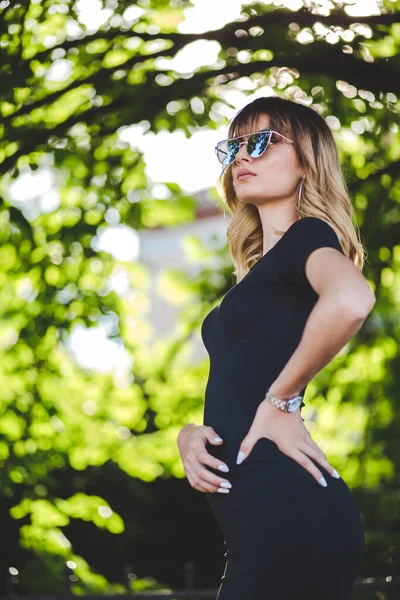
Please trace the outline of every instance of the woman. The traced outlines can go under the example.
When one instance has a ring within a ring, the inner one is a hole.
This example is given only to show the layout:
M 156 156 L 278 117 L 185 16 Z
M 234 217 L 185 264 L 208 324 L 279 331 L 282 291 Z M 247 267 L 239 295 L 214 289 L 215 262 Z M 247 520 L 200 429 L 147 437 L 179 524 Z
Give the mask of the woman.
M 352 223 L 353 211 L 342 176 L 336 147 L 330 130 L 323 118 L 310 107 L 277 97 L 260 98 L 244 107 L 230 123 L 228 138 L 215 147 L 223 169 L 223 191 L 232 215 L 227 241 L 236 269 L 237 283 L 202 321 L 202 338 L 210 357 L 210 371 L 205 394 L 204 425 L 186 424 L 176 439 L 189 483 L 205 494 L 224 536 L 227 560 L 217 600 L 348 600 L 364 554 L 364 533 L 361 517 L 350 490 L 312 438 L 301 417 L 302 400 L 308 383 L 340 350 L 360 328 L 375 303 L 375 297 L 363 275 L 364 251 Z

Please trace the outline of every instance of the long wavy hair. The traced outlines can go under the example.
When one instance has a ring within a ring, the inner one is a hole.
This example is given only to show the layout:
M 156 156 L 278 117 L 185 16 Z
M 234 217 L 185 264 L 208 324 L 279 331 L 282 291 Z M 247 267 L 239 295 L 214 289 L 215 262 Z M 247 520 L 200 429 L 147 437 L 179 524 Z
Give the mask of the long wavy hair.
M 366 252 L 361 242 L 358 227 L 355 223 L 354 212 L 340 164 L 337 148 L 331 131 L 324 119 L 316 110 L 303 104 L 276 96 L 258 98 L 241 109 L 231 121 L 228 131 L 228 138 L 246 134 L 257 129 L 257 120 L 260 115 L 265 114 L 270 117 L 270 127 L 294 141 L 294 146 L 305 175 L 299 196 L 296 201 L 296 210 L 297 220 L 309 216 L 321 218 L 329 224 L 336 232 L 343 251 L 362 272 L 366 256 Z M 238 283 L 261 257 L 263 252 L 263 234 L 261 220 L 256 206 L 240 201 L 235 192 L 231 164 L 223 167 L 218 186 L 219 192 L 232 214 L 227 232 L 228 247 L 235 267 L 234 274 Z M 281 236 L 286 232 L 276 230 Z

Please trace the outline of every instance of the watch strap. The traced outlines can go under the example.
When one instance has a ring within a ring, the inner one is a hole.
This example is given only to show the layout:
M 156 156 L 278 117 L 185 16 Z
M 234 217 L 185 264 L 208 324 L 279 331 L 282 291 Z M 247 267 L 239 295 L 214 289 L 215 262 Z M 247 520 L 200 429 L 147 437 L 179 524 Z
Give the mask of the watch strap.
M 278 408 L 286 412 L 290 412 L 288 409 L 290 405 L 290 401 L 299 398 L 303 399 L 302 398 L 302 396 L 294 396 L 285 400 L 275 395 L 268 389 L 264 399 L 272 404 Z

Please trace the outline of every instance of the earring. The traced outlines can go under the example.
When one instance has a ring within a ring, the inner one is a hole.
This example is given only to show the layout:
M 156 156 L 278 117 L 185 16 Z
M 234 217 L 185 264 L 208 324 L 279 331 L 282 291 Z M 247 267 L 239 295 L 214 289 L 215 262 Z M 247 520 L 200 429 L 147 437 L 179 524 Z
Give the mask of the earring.
M 303 182 L 305 178 L 306 177 L 303 177 L 300 182 L 300 183 L 298 191 L 298 201 L 300 201 L 301 194 L 303 186 Z
M 229 225 L 228 224 L 228 228 L 236 234 L 240 236 L 241 237 L 245 238 L 248 236 L 244 236 L 237 232 Z M 224 210 L 223 215 L 224 213 L 224 218 L 226 221 L 226 213 L 225 211 L 227 202 L 225 201 L 223 201 L 224 205 Z

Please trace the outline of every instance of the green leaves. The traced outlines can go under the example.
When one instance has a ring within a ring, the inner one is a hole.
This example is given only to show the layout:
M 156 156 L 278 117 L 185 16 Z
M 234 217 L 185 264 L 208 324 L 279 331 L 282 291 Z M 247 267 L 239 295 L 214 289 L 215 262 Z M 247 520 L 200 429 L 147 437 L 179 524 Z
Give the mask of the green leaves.
M 314 406 L 319 412 L 313 429 L 348 482 L 358 489 L 368 523 L 373 511 L 393 516 L 394 495 L 387 512 L 380 510 L 382 499 L 370 501 L 374 488 L 394 480 L 400 461 L 398 449 L 398 321 L 400 263 L 398 227 L 400 215 L 399 163 L 400 159 L 398 50 L 400 41 L 399 2 L 387 4 L 383 14 L 352 18 L 338 3 L 328 16 L 317 7 L 295 11 L 255 2 L 243 6 L 241 20 L 201 34 L 180 33 L 179 25 L 190 2 L 162 0 L 134 4 L 123 0 L 89 24 L 73 2 L 1 3 L 0 20 L 3 78 L 0 109 L 0 465 L 3 470 L 4 496 L 11 504 L 11 515 L 20 525 L 20 544 L 30 552 L 25 574 L 41 593 L 36 559 L 54 575 L 47 588 L 55 592 L 67 559 L 76 565 L 74 592 L 121 591 L 123 586 L 109 584 L 74 547 L 67 534 L 76 521 L 124 539 L 127 534 L 123 520 L 103 498 L 93 495 L 90 472 L 117 473 L 150 483 L 162 478 L 184 476 L 175 441 L 179 428 L 187 422 L 201 422 L 208 361 L 194 364 L 190 357 L 192 335 L 197 334 L 202 316 L 230 287 L 232 280 L 226 250 L 210 239 L 206 248 L 189 235 L 184 250 L 205 269 L 194 278 L 171 266 L 158 280 L 160 294 L 181 308 L 173 335 L 150 342 L 152 329 L 147 313 L 152 282 L 150 274 L 133 259 L 120 260 L 101 249 L 100 236 L 114 225 L 134 234 L 148 229 L 177 227 L 196 220 L 197 199 L 183 192 L 174 181 L 165 181 L 162 194 L 149 179 L 137 139 L 129 136 L 134 125 L 142 132 L 183 131 L 188 139 L 200 127 L 216 129 L 254 92 L 275 93 L 309 104 L 325 116 L 336 138 L 369 260 L 363 270 L 378 296 L 378 305 L 357 337 L 318 377 L 318 389 L 310 385 L 310 395 L 322 390 L 305 408 L 311 431 Z M 105 324 L 108 338 L 127 353 L 129 365 L 124 376 L 115 367 L 104 373 L 78 364 L 69 347 L 69 336 L 78 326 L 87 331 Z M 180 154 L 182 168 L 204 169 Z M 122 276 L 127 293 L 120 293 L 114 281 Z M 210 45 L 217 51 L 214 64 L 205 54 Z M 209 257 L 218 255 L 221 267 L 217 270 Z M 208 190 L 210 201 L 217 203 L 215 189 Z

